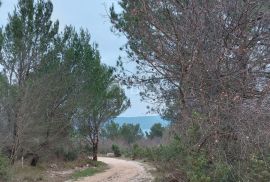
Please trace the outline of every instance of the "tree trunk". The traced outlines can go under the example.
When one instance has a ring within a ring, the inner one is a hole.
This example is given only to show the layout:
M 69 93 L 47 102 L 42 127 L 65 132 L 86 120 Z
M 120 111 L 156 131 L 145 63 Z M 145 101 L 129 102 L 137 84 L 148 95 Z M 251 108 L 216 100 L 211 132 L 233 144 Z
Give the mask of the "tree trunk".
M 21 129 L 22 123 L 22 119 L 20 111 L 20 109 L 22 101 L 19 97 L 17 100 L 15 111 L 15 116 L 13 132 L 13 142 L 12 151 L 10 157 L 11 164 L 14 164 L 17 159 L 17 157 L 20 146 L 21 140 L 20 142 L 21 137 L 21 133 L 22 133 Z
M 37 164 L 39 160 L 39 156 L 36 154 L 35 153 L 31 161 L 31 166 L 34 166 L 34 168 Z
M 98 133 L 95 137 L 93 144 L 92 143 L 93 149 L 92 147 L 93 151 L 92 150 L 93 153 L 93 161 L 97 161 L 98 147 L 99 140 Z
M 11 154 L 10 156 L 10 160 L 12 165 L 14 164 L 17 158 L 17 155 L 19 148 L 20 143 L 19 138 L 19 134 L 18 121 L 17 123 L 18 119 L 17 116 L 14 124 L 14 127 L 13 138 L 14 142 L 12 148 Z
M 10 157 L 10 161 L 12 165 L 14 164 L 17 158 L 18 151 L 19 147 L 19 139 L 20 138 L 16 137 L 13 145 Z
M 93 161 L 97 161 L 98 145 L 98 142 L 94 142 L 96 143 L 93 143 Z

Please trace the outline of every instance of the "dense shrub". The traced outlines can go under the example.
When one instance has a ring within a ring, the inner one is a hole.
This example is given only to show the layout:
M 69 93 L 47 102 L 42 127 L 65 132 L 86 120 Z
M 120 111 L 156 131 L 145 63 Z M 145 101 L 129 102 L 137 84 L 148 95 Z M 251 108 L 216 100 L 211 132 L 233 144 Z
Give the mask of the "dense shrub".
M 121 126 L 113 121 L 111 121 L 104 126 L 101 131 L 101 137 L 115 141 L 120 139 L 124 141 L 128 144 L 131 144 L 143 138 L 144 135 L 141 128 L 139 124 L 135 124 L 125 123 Z
M 150 128 L 150 132 L 148 132 L 150 133 L 146 132 L 146 136 L 151 139 L 155 138 L 156 137 L 160 137 L 160 138 L 162 137 L 165 130 L 165 126 L 164 128 L 161 123 L 156 123 Z
M 170 142 L 166 144 L 161 144 L 154 146 L 150 146 L 142 145 L 142 143 L 137 143 L 127 148 L 122 145 L 116 145 L 112 148 L 114 152 L 120 150 L 125 157 L 128 157 L 134 159 L 142 159 L 153 163 L 161 175 L 159 178 L 162 181 L 170 181 L 173 179 L 178 179 L 178 181 L 201 182 L 232 182 L 237 181 L 242 182 L 247 181 L 251 182 L 256 181 L 268 182 L 270 178 L 270 151 L 264 151 L 264 154 L 254 154 L 242 161 L 237 160 L 231 161 L 227 161 L 218 153 L 214 155 L 203 148 L 194 148 L 194 139 L 197 140 L 199 130 L 197 126 L 193 125 L 189 131 L 190 138 L 189 141 L 190 146 L 186 145 L 181 139 L 180 137 L 176 137 Z M 241 163 L 241 168 L 237 168 L 237 163 Z
M 0 181 L 7 181 L 8 177 L 8 173 L 9 169 L 8 159 L 1 154 L 0 155 Z
M 241 159 L 236 158 L 235 160 L 229 161 L 224 158 L 223 159 L 222 150 L 217 150 L 217 154 L 209 153 L 205 147 L 200 148 L 196 148 L 195 142 L 200 136 L 200 131 L 198 125 L 194 125 L 187 131 L 190 137 L 187 143 L 177 136 L 171 141 L 166 144 L 161 144 L 153 146 L 146 146 L 145 143 L 138 143 L 126 148 L 121 145 L 117 145 L 121 150 L 124 156 L 134 159 L 141 159 L 146 160 L 154 164 L 160 174 L 159 181 L 170 181 L 173 179 L 178 179 L 178 181 L 201 182 L 233 182 L 237 181 L 241 182 L 250 181 L 248 182 L 258 181 L 266 182 L 270 181 L 270 151 L 263 151 Z M 217 149 L 221 146 L 216 143 Z
M 246 181 L 252 181 L 269 182 L 270 180 L 270 156 L 268 155 L 269 156 L 256 155 L 252 155 L 249 163 L 246 177 Z
M 128 156 L 134 159 L 145 159 L 150 161 L 154 163 L 157 169 L 161 172 L 164 179 L 162 180 L 169 180 L 174 179 L 182 178 L 188 181 L 193 182 L 205 182 L 216 181 L 220 182 L 224 181 L 230 181 L 231 175 L 231 170 L 229 166 L 221 162 L 216 163 L 210 159 L 203 151 L 198 152 L 194 151 L 189 151 L 187 147 L 184 146 L 179 138 L 175 138 L 170 144 L 157 146 L 158 147 L 146 148 L 141 147 L 137 144 L 134 144 L 130 150 L 131 151 L 126 152 L 126 156 Z
M 114 144 L 112 146 L 112 150 L 114 153 L 115 158 L 116 157 L 120 157 L 121 155 L 121 153 L 118 145 Z
M 131 158 L 136 159 L 147 159 L 153 162 L 158 170 L 162 175 L 162 181 L 169 181 L 172 179 L 179 179 L 179 181 L 202 182 L 221 182 L 248 181 L 252 182 L 253 181 L 268 182 L 270 179 L 270 155 L 253 155 L 249 158 L 246 159 L 245 163 L 246 169 L 240 169 L 234 168 L 235 164 L 230 163 L 221 158 L 220 159 L 213 156 L 203 150 L 194 150 L 184 145 L 179 138 L 175 138 L 170 144 L 149 148 L 143 148 L 136 144 L 132 146 L 132 147 L 128 153 Z
M 79 152 L 77 148 L 75 146 L 74 148 L 70 147 L 65 147 L 61 146 L 57 148 L 55 152 L 56 156 L 59 158 L 61 158 L 66 161 L 73 161 L 77 159 L 78 158 L 78 154 Z
M 70 151 L 65 151 L 64 154 L 64 160 L 67 161 L 73 161 L 77 159 L 78 157 L 77 151 L 75 150 L 68 150 Z
M 142 158 L 144 156 L 143 153 L 144 155 L 144 150 L 137 144 L 134 144 L 132 148 L 132 159 Z

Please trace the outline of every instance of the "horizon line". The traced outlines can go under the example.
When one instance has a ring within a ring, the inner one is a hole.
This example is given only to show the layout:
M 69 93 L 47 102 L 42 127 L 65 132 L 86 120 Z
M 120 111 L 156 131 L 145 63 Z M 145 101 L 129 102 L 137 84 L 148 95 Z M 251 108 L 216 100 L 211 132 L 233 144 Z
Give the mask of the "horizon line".
M 118 116 L 115 118 L 120 117 L 124 118 L 127 117 L 150 117 L 157 116 L 162 117 L 159 115 L 148 115 L 144 116 L 143 115 L 139 116 Z

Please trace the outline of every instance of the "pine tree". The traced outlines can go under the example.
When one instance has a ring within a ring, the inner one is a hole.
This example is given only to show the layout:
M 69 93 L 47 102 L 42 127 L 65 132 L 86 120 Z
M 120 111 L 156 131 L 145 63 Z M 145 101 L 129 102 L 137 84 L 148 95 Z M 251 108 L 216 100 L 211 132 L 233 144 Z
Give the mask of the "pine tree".
M 53 40 L 57 34 L 59 24 L 57 20 L 54 24 L 51 19 L 53 8 L 52 2 L 42 0 L 35 3 L 34 0 L 20 0 L 17 7 L 12 14 L 9 14 L 8 24 L 6 25 L 4 33 L 3 52 L 1 62 L 5 74 L 8 75 L 9 83 L 17 85 L 17 96 L 15 108 L 15 117 L 13 131 L 13 145 L 11 157 L 12 164 L 16 160 L 18 152 L 21 146 L 21 135 L 23 134 L 25 111 L 23 107 L 25 101 L 24 99 L 27 87 L 27 82 L 31 79 L 30 74 L 37 70 L 42 60 L 46 57 L 46 54 L 51 48 Z

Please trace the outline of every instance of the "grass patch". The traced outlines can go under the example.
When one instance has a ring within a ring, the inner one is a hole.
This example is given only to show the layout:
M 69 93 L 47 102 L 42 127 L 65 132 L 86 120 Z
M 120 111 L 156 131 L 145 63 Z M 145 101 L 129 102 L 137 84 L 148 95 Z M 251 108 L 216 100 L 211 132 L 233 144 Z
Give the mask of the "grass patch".
M 107 169 L 107 165 L 104 163 L 99 161 L 95 162 L 93 160 L 93 166 L 90 167 L 86 169 L 73 173 L 72 178 L 74 180 L 76 180 L 80 178 L 91 176 L 97 173 L 103 172 L 103 171 Z
M 37 167 L 25 166 L 24 168 L 20 168 L 22 167 L 18 165 L 14 166 L 10 169 L 11 177 L 10 181 L 31 182 L 42 181 L 46 181 L 45 171 L 46 171 L 43 167 L 39 166 Z
M 56 163 L 59 169 L 60 168 L 62 170 L 72 169 L 76 169 L 74 168 L 84 166 L 92 162 L 88 162 L 91 161 L 86 157 L 78 157 L 78 159 L 74 161 L 70 161 L 62 162 L 61 161 L 57 163 Z

